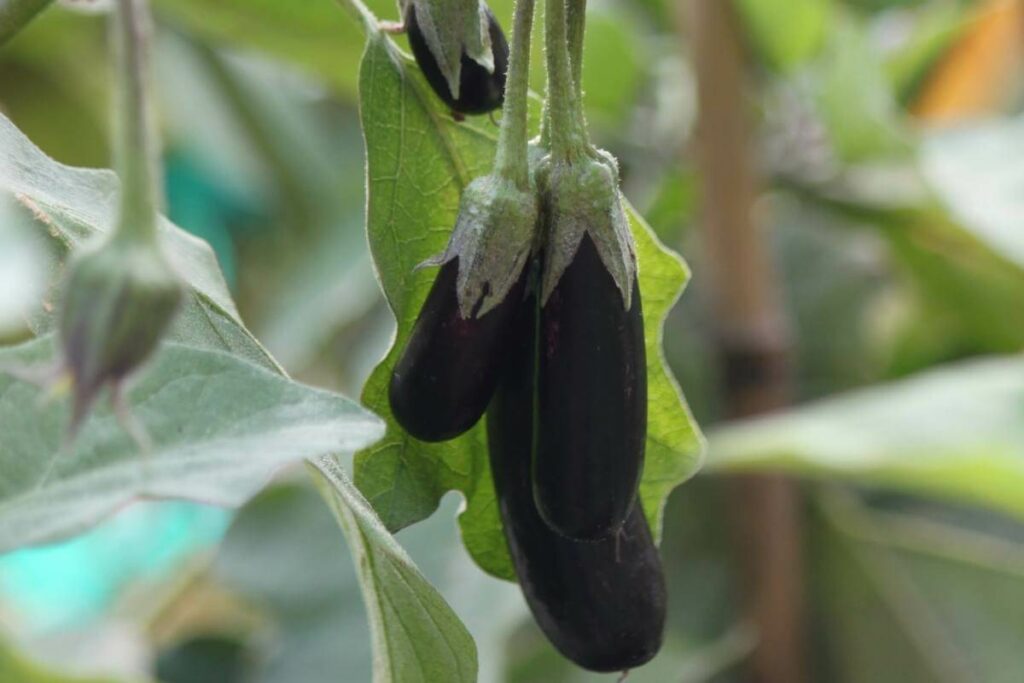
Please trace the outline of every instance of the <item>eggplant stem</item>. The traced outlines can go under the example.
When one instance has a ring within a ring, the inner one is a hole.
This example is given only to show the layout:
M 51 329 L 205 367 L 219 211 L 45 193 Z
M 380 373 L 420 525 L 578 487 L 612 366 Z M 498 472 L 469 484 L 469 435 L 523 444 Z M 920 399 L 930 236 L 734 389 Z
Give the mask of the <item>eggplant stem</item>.
M 495 173 L 514 183 L 522 191 L 529 191 L 528 141 L 527 130 L 530 49 L 535 0 L 516 0 L 510 57 L 503 108 L 495 161 Z

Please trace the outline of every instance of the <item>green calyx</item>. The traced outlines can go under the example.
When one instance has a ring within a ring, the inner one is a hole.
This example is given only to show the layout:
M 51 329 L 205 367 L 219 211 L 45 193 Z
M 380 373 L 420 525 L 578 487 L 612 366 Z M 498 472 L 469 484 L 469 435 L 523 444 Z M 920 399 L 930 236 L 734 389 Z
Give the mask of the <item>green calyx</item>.
M 531 182 L 526 191 L 496 173 L 473 180 L 463 191 L 458 218 L 452 236 L 444 253 L 423 265 L 440 265 L 457 258 L 459 262 L 456 290 L 461 314 L 464 318 L 481 317 L 504 300 L 519 277 L 532 251 L 538 215 L 537 195 Z
M 183 289 L 177 276 L 156 245 L 144 240 L 113 238 L 76 256 L 70 263 L 59 320 L 59 336 L 66 370 L 70 373 L 74 388 L 73 429 L 81 422 L 99 391 L 107 384 L 116 385 L 146 360 L 156 347 L 174 318 L 183 298 Z
M 546 36 L 548 91 L 545 106 L 545 127 L 539 143 L 549 152 L 537 165 L 536 178 L 543 198 L 545 263 L 541 286 L 542 303 L 546 301 L 575 255 L 585 233 L 590 235 L 606 268 L 612 276 L 622 296 L 625 308 L 630 309 L 636 269 L 635 248 L 620 196 L 618 166 L 614 157 L 606 151 L 597 149 L 590 143 L 583 112 L 581 86 L 585 0 L 547 0 L 547 31 Z
M 572 262 L 585 234 L 591 236 L 602 262 L 614 280 L 627 310 L 631 307 L 633 284 L 636 277 L 636 260 L 634 243 L 619 192 L 617 168 L 604 159 L 596 160 L 588 157 L 571 164 L 554 161 L 549 155 L 541 162 L 537 176 L 543 199 L 545 227 L 544 266 L 541 283 L 541 302 L 545 303 L 566 269 Z
M 449 90 L 453 98 L 458 99 L 460 95 L 460 84 L 463 53 L 492 73 L 495 69 L 485 4 L 482 0 L 400 0 L 399 7 L 402 18 L 406 17 L 410 6 L 415 9 L 417 21 L 427 44 L 448 84 Z
M 510 60 L 498 147 L 492 173 L 474 180 L 463 190 L 457 222 L 445 252 L 424 265 L 439 265 L 457 258 L 459 262 L 456 289 L 461 315 L 465 318 L 482 316 L 502 302 L 518 279 L 533 250 L 537 229 L 539 207 L 538 194 L 529 163 L 530 156 L 527 135 L 527 112 L 529 53 L 535 0 L 518 0 L 516 4 Z

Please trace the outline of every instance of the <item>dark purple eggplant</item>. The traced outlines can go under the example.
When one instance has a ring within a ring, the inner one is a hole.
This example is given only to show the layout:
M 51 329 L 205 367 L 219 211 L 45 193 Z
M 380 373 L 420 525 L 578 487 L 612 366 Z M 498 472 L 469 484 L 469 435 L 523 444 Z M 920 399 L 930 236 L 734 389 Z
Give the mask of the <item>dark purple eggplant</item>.
M 421 310 L 404 351 L 394 368 L 389 387 L 389 399 L 392 413 L 403 428 L 417 439 L 433 442 L 451 439 L 470 429 L 484 413 L 497 384 L 508 335 L 508 323 L 522 301 L 525 271 L 503 301 L 482 316 L 476 318 L 476 310 L 468 319 L 462 316 L 457 298 L 458 258 L 442 266 Z
M 584 236 L 572 263 L 566 269 L 540 312 L 540 346 L 538 382 L 538 441 L 533 464 L 533 490 L 539 512 L 551 528 L 570 538 L 596 539 L 614 532 L 624 523 L 634 504 L 642 470 L 646 436 L 647 384 L 642 310 L 638 285 L 634 278 L 631 306 L 629 310 L 589 235 Z
M 612 536 L 592 542 L 568 539 L 552 531 L 539 515 L 531 493 L 530 456 L 533 443 L 533 417 L 536 361 L 536 302 L 531 298 L 516 326 L 516 338 L 510 346 L 509 361 L 487 413 L 488 439 L 491 465 L 501 519 L 517 577 L 529 607 L 543 632 L 563 655 L 586 669 L 603 672 L 620 671 L 639 666 L 651 660 L 661 647 L 666 614 L 666 589 L 660 558 L 639 503 L 632 507 L 622 527 Z M 565 481 L 564 488 L 571 489 L 575 482 Z
M 509 47 L 502 29 L 490 9 L 485 7 L 495 69 L 492 73 L 464 53 L 461 57 L 460 90 L 458 99 L 452 96 L 448 83 L 426 41 L 418 22 L 414 4 L 410 3 L 406 12 L 405 25 L 409 42 L 414 56 L 427 81 L 438 96 L 450 109 L 460 114 L 484 114 L 499 108 L 503 103 L 509 54 Z

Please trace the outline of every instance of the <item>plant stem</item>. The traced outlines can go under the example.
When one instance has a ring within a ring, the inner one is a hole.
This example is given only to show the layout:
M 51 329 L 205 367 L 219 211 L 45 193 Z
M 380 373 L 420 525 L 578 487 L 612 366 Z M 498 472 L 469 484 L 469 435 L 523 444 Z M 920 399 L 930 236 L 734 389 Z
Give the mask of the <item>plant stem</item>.
M 117 9 L 114 15 L 117 100 L 115 128 L 118 132 L 116 167 L 121 181 L 120 215 L 116 229 L 116 236 L 148 240 L 155 240 L 159 199 L 157 158 L 158 148 L 156 132 L 151 110 L 148 77 L 148 45 L 151 26 L 146 0 L 118 0 Z
M 0 47 L 4 44 L 21 30 L 33 19 L 53 2 L 53 0 L 0 0 Z
M 583 49 L 585 29 L 585 19 L 587 0 L 568 0 L 568 40 L 570 60 L 577 101 L 582 105 L 582 83 L 581 79 L 583 60 Z
M 531 38 L 535 0 L 517 0 L 514 15 L 510 60 L 507 77 L 502 119 L 496 155 L 495 168 L 496 173 L 512 181 L 522 190 L 528 190 L 529 186 L 527 123 L 528 111 L 529 65 Z
M 551 154 L 560 160 L 572 163 L 585 154 L 586 140 L 581 135 L 581 123 L 576 115 L 575 94 L 570 67 L 567 41 L 565 0 L 546 0 L 545 37 L 546 59 L 548 84 L 546 100 Z

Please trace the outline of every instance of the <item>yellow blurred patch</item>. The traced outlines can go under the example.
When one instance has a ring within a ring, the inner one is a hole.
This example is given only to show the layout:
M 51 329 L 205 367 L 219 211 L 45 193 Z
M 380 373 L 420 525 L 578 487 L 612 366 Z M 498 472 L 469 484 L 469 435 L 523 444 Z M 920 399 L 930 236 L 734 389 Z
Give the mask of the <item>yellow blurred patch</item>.
M 1024 64 L 1024 0 L 989 0 L 980 7 L 974 20 L 929 75 L 911 109 L 912 114 L 925 122 L 945 124 L 991 114 L 999 110 L 1013 93 Z

